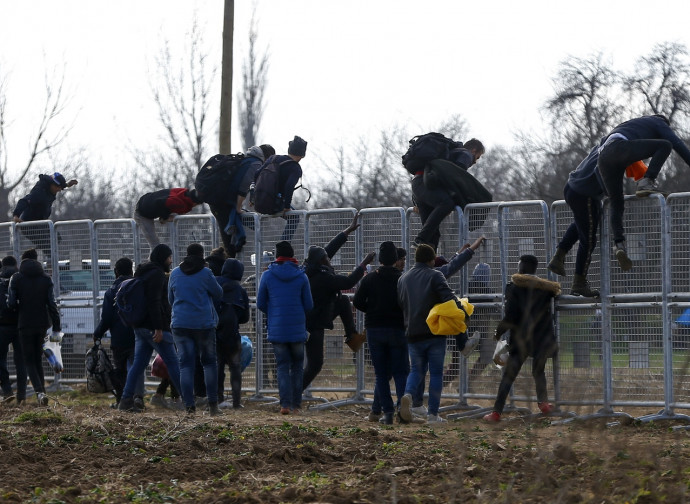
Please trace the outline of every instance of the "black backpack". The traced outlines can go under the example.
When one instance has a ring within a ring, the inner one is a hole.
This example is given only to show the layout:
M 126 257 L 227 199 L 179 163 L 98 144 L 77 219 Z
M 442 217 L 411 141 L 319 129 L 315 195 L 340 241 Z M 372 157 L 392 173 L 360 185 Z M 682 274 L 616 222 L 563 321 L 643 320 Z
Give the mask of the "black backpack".
M 278 163 L 275 154 L 267 160 L 257 173 L 254 191 L 254 208 L 258 213 L 271 215 L 282 211 L 284 207 L 283 195 L 281 193 L 282 189 L 280 186 L 280 170 L 281 166 L 289 162 L 294 162 L 291 158 Z
M 144 281 L 143 277 L 135 277 L 123 281 L 120 285 L 115 295 L 115 306 L 122 321 L 129 327 L 139 327 L 142 322 L 146 319 L 147 313 L 147 307 Z
M 240 171 L 240 167 L 247 158 L 243 153 L 225 155 L 219 154 L 213 156 L 202 166 L 195 179 L 194 185 L 200 200 L 211 205 L 218 206 L 229 203 L 228 198 L 229 198 L 233 181 Z M 248 163 L 244 165 L 245 171 L 248 167 Z
M 0 278 L 0 322 L 7 324 L 11 324 L 16 323 L 18 317 L 16 308 L 9 308 L 8 303 L 8 295 L 10 278 Z
M 432 132 L 422 135 L 416 136 L 409 140 L 410 145 L 407 151 L 402 157 L 402 164 L 411 175 L 423 170 L 427 162 L 436 159 L 450 160 L 450 151 L 464 147 L 461 141 L 455 141 L 439 133 Z
M 117 380 L 112 362 L 107 354 L 100 344 L 96 343 L 92 348 L 87 351 L 85 358 L 85 363 L 87 378 L 87 391 L 94 393 L 115 393 Z

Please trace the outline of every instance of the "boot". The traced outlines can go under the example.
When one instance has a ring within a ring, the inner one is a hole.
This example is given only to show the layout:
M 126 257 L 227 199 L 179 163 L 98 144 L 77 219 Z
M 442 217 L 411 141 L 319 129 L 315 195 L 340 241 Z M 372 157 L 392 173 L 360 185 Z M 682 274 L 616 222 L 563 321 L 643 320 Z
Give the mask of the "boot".
M 379 419 L 379 423 L 381 424 L 388 425 L 393 425 L 394 413 L 392 412 L 389 413 L 384 413 L 382 417 Z
M 628 271 L 632 268 L 633 264 L 631 260 L 627 254 L 627 249 L 625 240 L 620 242 L 616 242 L 614 248 L 614 253 L 617 260 L 620 266 L 623 271 Z
M 218 406 L 218 402 L 209 402 L 209 410 L 210 416 L 217 416 L 221 415 L 221 412 Z
M 557 247 L 555 254 L 551 260 L 548 265 L 548 269 L 554 273 L 560 276 L 566 276 L 565 265 L 565 261 L 567 252 Z
M 579 274 L 575 274 L 571 290 L 571 295 L 577 295 L 585 297 L 599 297 L 600 295 L 598 290 L 591 289 L 588 281 L 586 276 Z

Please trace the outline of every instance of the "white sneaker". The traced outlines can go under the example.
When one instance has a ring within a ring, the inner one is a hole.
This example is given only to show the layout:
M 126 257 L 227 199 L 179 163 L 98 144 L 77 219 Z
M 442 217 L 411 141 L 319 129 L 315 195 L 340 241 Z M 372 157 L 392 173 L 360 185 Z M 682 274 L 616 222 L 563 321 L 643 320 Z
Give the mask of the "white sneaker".
M 479 344 L 481 339 L 481 335 L 479 331 L 475 331 L 471 337 L 469 338 L 461 352 L 465 357 L 469 357 L 471 353 Z
M 44 393 L 38 393 L 37 395 L 37 399 L 39 406 L 48 406 L 48 396 Z
M 398 413 L 399 418 L 402 423 L 409 423 L 412 421 L 413 417 L 411 410 L 412 398 L 411 394 L 405 394 L 401 399 L 400 409 Z
M 427 409 L 424 405 L 416 407 L 411 408 L 411 413 L 414 415 L 422 417 L 426 417 L 428 413 Z
M 232 409 L 233 407 L 233 406 L 232 402 L 224 401 L 218 405 L 219 408 L 224 409 Z
M 438 415 L 429 414 L 428 416 L 427 414 L 427 423 L 447 423 L 447 420 L 443 418 Z

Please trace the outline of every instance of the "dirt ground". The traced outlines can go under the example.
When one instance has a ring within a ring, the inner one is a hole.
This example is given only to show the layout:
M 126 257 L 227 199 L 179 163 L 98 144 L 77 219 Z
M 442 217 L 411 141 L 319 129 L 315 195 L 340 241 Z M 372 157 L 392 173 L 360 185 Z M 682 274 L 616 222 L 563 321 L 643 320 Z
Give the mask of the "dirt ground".
M 90 502 L 165 502 L 238 503 L 242 502 L 413 503 L 451 502 L 682 503 L 690 486 L 690 433 L 672 427 L 681 423 L 659 422 L 606 426 L 612 419 L 554 425 L 543 417 L 530 420 L 514 415 L 494 426 L 472 418 L 435 426 L 417 424 L 384 426 L 366 421 L 367 406 L 355 405 L 320 411 L 306 410 L 300 415 L 279 416 L 277 406 L 245 400 L 246 407 L 212 418 L 202 411 L 191 418 L 183 413 L 148 408 L 143 414 L 123 413 L 108 408 L 111 399 L 78 391 L 52 396 L 49 408 L 40 408 L 31 401 L 23 407 L 0 405 L 0 502 L 65 503 Z

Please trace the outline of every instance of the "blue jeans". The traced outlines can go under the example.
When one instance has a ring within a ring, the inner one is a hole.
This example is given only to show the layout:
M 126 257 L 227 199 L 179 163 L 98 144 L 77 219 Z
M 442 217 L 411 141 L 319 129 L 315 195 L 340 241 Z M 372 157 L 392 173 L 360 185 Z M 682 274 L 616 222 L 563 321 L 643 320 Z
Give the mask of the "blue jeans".
M 172 339 L 171 332 L 163 331 L 164 338 L 161 342 L 157 343 L 153 341 L 153 335 L 154 331 L 144 328 L 134 328 L 135 336 L 135 347 L 134 360 L 127 374 L 127 380 L 122 395 L 122 399 L 128 399 L 132 398 L 134 394 L 141 375 L 145 370 L 149 363 L 154 349 L 160 354 L 167 368 L 171 381 L 178 391 L 180 388 L 180 372 L 177 354 Z
M 286 408 L 297 409 L 301 407 L 303 384 L 304 342 L 279 343 L 272 342 L 276 363 L 280 406 Z
M 196 366 L 196 358 L 198 354 L 204 371 L 204 379 L 209 404 L 218 403 L 218 378 L 216 344 L 216 328 L 203 329 L 173 328 L 172 332 L 178 352 L 180 367 L 180 390 L 186 407 L 193 407 L 195 403 L 194 384 L 194 378 Z
M 433 337 L 425 340 L 409 344 L 409 350 L 411 365 L 411 371 L 407 381 L 405 392 L 414 396 L 419 387 L 419 383 L 425 379 L 426 369 L 428 368 L 430 377 L 429 382 L 429 388 L 428 411 L 429 415 L 437 415 L 440 403 L 443 384 L 443 370 L 446 348 L 446 341 L 445 337 Z
M 396 394 L 399 402 L 404 392 L 409 369 L 408 360 L 407 340 L 405 336 L 404 329 L 376 327 L 368 327 L 367 332 L 367 340 L 376 377 L 375 396 L 379 399 L 383 413 L 392 413 L 396 410 L 392 399 L 389 380 L 392 375 L 395 382 Z

